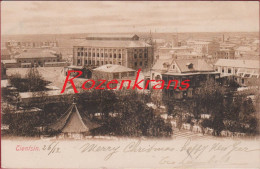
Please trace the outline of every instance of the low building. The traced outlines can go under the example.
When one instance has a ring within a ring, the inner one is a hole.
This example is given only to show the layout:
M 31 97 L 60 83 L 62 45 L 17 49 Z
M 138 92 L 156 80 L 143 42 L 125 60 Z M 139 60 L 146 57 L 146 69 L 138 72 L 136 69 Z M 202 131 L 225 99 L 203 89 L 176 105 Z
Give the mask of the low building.
M 136 70 L 119 65 L 115 65 L 107 64 L 94 69 L 93 70 L 92 78 L 95 79 L 99 80 L 100 79 L 104 79 L 108 81 L 113 80 L 118 80 L 119 84 L 112 84 L 110 85 L 112 89 L 113 88 L 117 86 L 118 88 L 119 86 L 121 81 L 124 80 L 134 80 L 135 78 Z M 124 84 L 127 85 L 128 83 Z M 132 86 L 131 83 L 130 86 Z
M 260 68 L 258 60 L 245 60 L 225 59 L 219 59 L 214 65 L 214 69 L 218 72 L 219 72 L 222 77 L 234 77 L 234 81 L 235 79 L 240 85 L 244 86 L 248 85 L 248 82 L 255 78 L 259 78 L 259 68 Z
M 43 67 L 45 64 L 46 63 L 57 62 L 61 62 L 62 60 L 62 56 L 54 51 L 50 50 L 32 49 L 34 50 L 29 50 L 25 51 L 16 57 L 16 62 L 17 60 L 18 65 L 23 66 L 21 65 L 25 63 L 27 64 L 31 64 L 31 66 L 35 65 Z

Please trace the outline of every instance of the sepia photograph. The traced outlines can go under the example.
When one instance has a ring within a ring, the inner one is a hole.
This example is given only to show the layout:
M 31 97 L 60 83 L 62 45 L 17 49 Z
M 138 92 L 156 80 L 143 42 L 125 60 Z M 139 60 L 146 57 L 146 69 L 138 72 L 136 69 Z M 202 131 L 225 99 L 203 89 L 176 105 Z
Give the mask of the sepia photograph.
M 259 54 L 259 1 L 77 1 L 1 1 L 1 9 L 1 51 L 1 168 L 230 168 L 260 168 L 260 139 L 259 135 L 260 111 L 259 73 L 260 69 Z

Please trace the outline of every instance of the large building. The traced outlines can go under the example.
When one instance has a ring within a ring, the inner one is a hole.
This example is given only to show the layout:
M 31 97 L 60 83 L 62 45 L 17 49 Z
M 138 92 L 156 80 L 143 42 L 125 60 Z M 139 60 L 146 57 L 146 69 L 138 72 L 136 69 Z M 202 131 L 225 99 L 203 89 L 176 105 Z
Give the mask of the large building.
M 109 64 L 113 64 L 120 65 L 137 70 L 137 69 L 148 70 L 152 66 L 153 60 L 153 47 L 145 42 L 140 40 L 137 35 L 104 35 L 89 35 L 86 40 L 77 45 L 73 47 L 73 65 L 78 66 L 99 66 Z

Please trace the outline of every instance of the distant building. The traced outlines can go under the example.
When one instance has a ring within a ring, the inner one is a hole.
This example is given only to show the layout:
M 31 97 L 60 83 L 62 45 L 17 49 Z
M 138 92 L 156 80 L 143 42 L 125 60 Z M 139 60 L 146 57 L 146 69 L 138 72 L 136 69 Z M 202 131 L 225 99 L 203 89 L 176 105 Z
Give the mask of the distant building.
M 213 54 L 213 59 L 235 59 L 235 51 L 231 49 L 221 49 L 217 51 Z
M 247 85 L 249 80 L 255 78 L 259 78 L 259 61 L 255 60 L 243 60 L 225 59 L 219 59 L 214 65 L 214 69 L 221 74 L 222 77 L 229 76 L 233 76 L 234 78 L 239 84 L 243 85 Z
M 219 50 L 220 46 L 221 45 L 217 42 L 213 41 L 209 42 L 205 41 L 189 41 L 187 45 L 193 49 L 193 51 L 197 52 L 201 54 L 208 55 L 212 55 L 217 51 Z
M 6 48 L 15 49 L 24 48 L 22 49 L 37 48 L 45 48 L 58 47 L 58 43 L 57 41 L 53 41 L 49 40 L 45 41 L 39 40 L 38 42 L 37 40 L 19 41 L 18 41 L 13 40 L 9 41 L 5 43 L 6 47 Z
M 250 46 L 240 46 L 236 48 L 235 49 L 235 57 L 239 59 L 240 58 L 241 58 L 248 53 L 249 53 L 253 51 Z
M 87 37 L 85 41 L 73 47 L 73 65 L 78 66 L 100 66 L 108 64 L 113 64 L 120 65 L 137 70 L 138 69 L 143 69 L 149 70 L 153 62 L 153 47 L 143 41 L 140 41 L 138 35 L 104 35 L 91 35 Z

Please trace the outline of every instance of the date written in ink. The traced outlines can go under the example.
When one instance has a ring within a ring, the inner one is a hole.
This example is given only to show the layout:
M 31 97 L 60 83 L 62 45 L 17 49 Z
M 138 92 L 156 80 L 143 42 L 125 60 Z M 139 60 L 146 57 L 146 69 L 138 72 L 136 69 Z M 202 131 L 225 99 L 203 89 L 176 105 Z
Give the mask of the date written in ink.
M 59 146 L 58 147 L 59 142 L 53 142 L 50 144 L 44 145 L 42 149 L 44 151 L 48 152 L 48 155 L 52 154 L 61 153 L 61 150 Z

